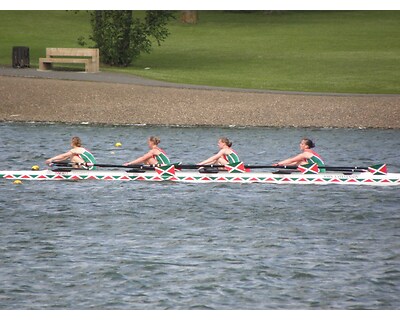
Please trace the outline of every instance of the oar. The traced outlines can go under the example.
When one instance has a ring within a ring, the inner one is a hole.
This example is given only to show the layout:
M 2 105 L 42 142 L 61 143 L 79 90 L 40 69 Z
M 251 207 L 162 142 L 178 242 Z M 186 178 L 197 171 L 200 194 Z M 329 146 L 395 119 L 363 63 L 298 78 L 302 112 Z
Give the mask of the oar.
M 226 166 L 224 165 L 206 165 L 188 164 L 189 165 L 181 164 L 175 164 L 175 168 L 182 169 L 191 169 L 208 168 L 223 168 Z
M 128 166 L 112 164 L 103 164 L 95 163 L 97 164 L 87 163 L 64 163 L 58 162 L 53 164 L 64 165 L 74 165 L 91 166 L 107 168 L 134 168 L 149 169 L 153 169 L 156 167 L 164 166 L 162 165 L 145 165 L 141 164 L 135 165 L 128 165 Z M 179 169 L 188 169 L 211 168 L 225 168 L 225 165 L 218 165 L 214 164 L 208 165 L 186 164 L 174 164 L 175 167 Z M 254 169 L 268 168 L 275 169 L 292 169 L 294 170 L 298 168 L 297 166 L 283 166 L 261 165 L 245 165 L 245 168 Z M 319 168 L 324 168 L 323 166 Z
M 252 169 L 280 169 L 297 170 L 299 166 L 285 166 L 263 165 L 244 165 L 245 168 Z M 330 171 L 353 171 L 357 170 L 361 171 L 368 170 L 368 167 L 344 167 L 322 166 L 317 168 L 322 169 L 324 169 Z M 209 168 L 222 168 L 226 166 L 224 165 L 197 165 L 191 164 L 189 165 L 175 165 L 176 168 L 183 169 L 196 169 L 204 167 Z
M 292 169 L 294 170 L 298 168 L 297 166 L 282 166 L 264 165 L 245 165 L 245 168 L 252 169 L 261 169 L 265 168 L 278 169 Z
M 112 164 L 88 163 L 66 162 L 52 162 L 51 165 L 71 166 L 72 165 L 87 166 L 91 166 L 107 168 L 132 168 L 149 169 L 153 169 L 156 167 L 165 166 L 163 165 L 145 165 L 141 164 L 135 165 L 128 165 L 128 166 Z M 219 167 L 222 168 L 226 166 L 222 165 L 184 165 L 178 164 L 174 163 L 176 164 L 170 164 L 180 169 L 196 169 L 204 167 L 211 168 L 217 168 Z
M 91 163 L 87 163 L 67 162 L 52 162 L 51 165 L 64 166 L 78 165 L 79 166 L 91 166 L 107 168 L 123 168 L 127 169 L 132 168 L 147 169 L 151 170 L 152 168 L 153 170 L 155 166 L 147 165 L 127 165 L 129 166 L 110 164 L 100 164 L 96 163 L 96 164 Z
M 131 168 L 135 168 L 147 170 L 154 170 L 155 167 L 159 167 L 162 165 L 128 165 L 128 166 L 112 164 L 88 163 L 61 162 L 54 162 L 50 164 L 57 165 L 63 165 L 68 166 L 73 165 L 92 166 L 106 168 L 123 168 L 127 169 Z M 368 171 L 370 167 L 357 166 L 349 167 L 321 166 L 320 165 L 319 169 L 324 169 L 328 171 L 342 171 L 361 172 Z M 218 165 L 210 164 L 212 165 L 184 164 L 173 164 L 178 169 L 188 169 L 211 168 L 224 168 L 226 165 Z M 296 166 L 285 166 L 263 165 L 245 165 L 245 168 L 252 169 L 281 169 L 296 170 L 300 167 Z
M 328 170 L 326 171 L 350 171 L 359 172 L 363 172 L 367 170 L 368 172 L 368 167 L 357 167 L 359 166 L 352 167 L 336 167 L 326 166 L 322 167 L 323 166 L 317 168 Z
M 357 167 L 359 166 L 351 167 L 344 167 L 324 166 L 318 166 L 319 169 L 324 169 L 328 171 L 349 171 L 362 172 L 369 169 L 367 168 L 369 167 Z M 270 168 L 283 169 L 289 169 L 296 170 L 300 167 L 296 166 L 282 166 L 262 165 L 245 165 L 245 168 L 254 169 Z
M 317 167 L 320 169 L 325 169 L 326 171 L 359 172 L 364 172 L 369 170 L 369 168 L 367 167 L 361 167 L 357 166 L 351 167 L 342 167 L 326 166 Z M 279 169 L 294 170 L 298 170 L 300 166 L 285 166 L 263 165 L 245 165 L 243 166 L 247 169 Z M 196 169 L 204 167 L 207 168 L 223 168 L 226 166 L 224 165 L 175 165 L 176 168 L 181 169 Z

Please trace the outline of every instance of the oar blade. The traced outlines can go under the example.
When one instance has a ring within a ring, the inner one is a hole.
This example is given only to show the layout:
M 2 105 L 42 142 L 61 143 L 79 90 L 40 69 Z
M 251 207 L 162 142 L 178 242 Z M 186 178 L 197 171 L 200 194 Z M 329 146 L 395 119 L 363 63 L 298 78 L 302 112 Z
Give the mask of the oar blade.
M 174 164 L 170 164 L 166 165 L 160 166 L 154 168 L 157 173 L 158 174 L 164 178 L 171 177 L 175 176 L 175 168 Z
M 225 167 L 229 173 L 242 173 L 246 172 L 246 170 L 245 166 L 243 162 L 238 162 L 234 163 L 229 163 L 225 165 Z
M 385 164 L 379 164 L 375 165 L 368 167 L 368 171 L 372 173 L 374 175 L 386 175 L 387 173 L 387 165 Z
M 312 163 L 310 164 L 299 165 L 297 169 L 304 174 L 317 174 L 321 171 L 316 163 Z

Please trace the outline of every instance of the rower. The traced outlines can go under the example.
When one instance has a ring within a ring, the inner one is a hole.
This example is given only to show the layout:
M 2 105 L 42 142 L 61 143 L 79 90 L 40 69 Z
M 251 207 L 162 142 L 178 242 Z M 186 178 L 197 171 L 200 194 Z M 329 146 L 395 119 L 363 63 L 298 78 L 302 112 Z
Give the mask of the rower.
M 170 161 L 166 153 L 163 149 L 159 148 L 158 145 L 160 143 L 160 139 L 158 137 L 152 136 L 150 137 L 149 137 L 147 141 L 150 151 L 138 158 L 129 162 L 124 163 L 123 165 L 126 166 L 137 164 L 154 165 L 165 165 L 170 164 Z
M 62 161 L 69 159 L 69 161 L 73 163 L 73 168 L 78 168 L 87 169 L 91 170 L 96 168 L 92 165 L 88 166 L 85 165 L 86 163 L 95 164 L 96 162 L 95 158 L 91 152 L 82 146 L 81 139 L 76 136 L 71 139 L 71 145 L 72 149 L 67 152 L 53 157 L 46 160 L 44 163 L 49 164 Z
M 323 160 L 319 154 L 312 150 L 315 146 L 314 142 L 307 138 L 303 138 L 300 143 L 300 147 L 301 153 L 295 156 L 279 162 L 274 164 L 274 166 L 296 166 L 316 163 L 320 167 L 324 167 L 325 165 Z M 325 169 L 320 169 L 320 172 L 325 172 Z
M 232 144 L 232 143 L 229 139 L 225 137 L 221 137 L 218 141 L 218 146 L 220 150 L 218 153 L 203 161 L 197 164 L 200 165 L 209 165 L 214 164 L 219 165 L 223 165 L 241 162 L 236 152 L 231 148 Z

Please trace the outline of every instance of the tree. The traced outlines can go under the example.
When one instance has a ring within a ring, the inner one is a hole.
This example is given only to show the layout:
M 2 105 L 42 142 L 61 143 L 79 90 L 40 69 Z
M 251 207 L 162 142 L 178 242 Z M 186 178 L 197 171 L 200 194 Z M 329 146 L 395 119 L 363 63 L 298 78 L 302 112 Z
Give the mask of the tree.
M 152 45 L 152 38 L 156 41 L 158 45 L 167 38 L 169 32 L 166 26 L 169 20 L 173 17 L 171 12 L 167 11 L 146 11 L 144 19 L 135 18 L 131 10 L 118 11 L 112 10 L 107 10 L 103 11 L 94 11 L 90 12 L 90 19 L 92 30 L 91 38 L 99 49 L 102 62 L 106 64 L 118 66 L 127 66 L 143 52 L 150 53 Z
M 191 11 L 187 10 L 185 11 L 181 11 L 180 21 L 183 23 L 188 24 L 197 24 L 198 20 L 198 11 Z

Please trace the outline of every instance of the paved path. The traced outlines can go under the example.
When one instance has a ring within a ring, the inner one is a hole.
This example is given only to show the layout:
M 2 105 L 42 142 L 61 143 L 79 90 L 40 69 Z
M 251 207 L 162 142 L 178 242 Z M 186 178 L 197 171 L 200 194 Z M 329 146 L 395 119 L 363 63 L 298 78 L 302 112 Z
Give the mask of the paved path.
M 357 94 L 335 93 L 302 92 L 269 90 L 247 89 L 208 86 L 173 83 L 149 79 L 129 74 L 109 72 L 90 73 L 71 71 L 42 71 L 32 68 L 22 68 L 22 69 L 0 66 L 0 76 L 22 77 L 65 80 L 86 81 L 110 83 L 129 84 L 158 87 L 177 88 L 187 89 L 210 90 L 239 92 L 262 93 L 296 95 L 314 95 L 319 96 L 323 95 L 334 96 L 395 96 L 397 95 L 383 94 Z

